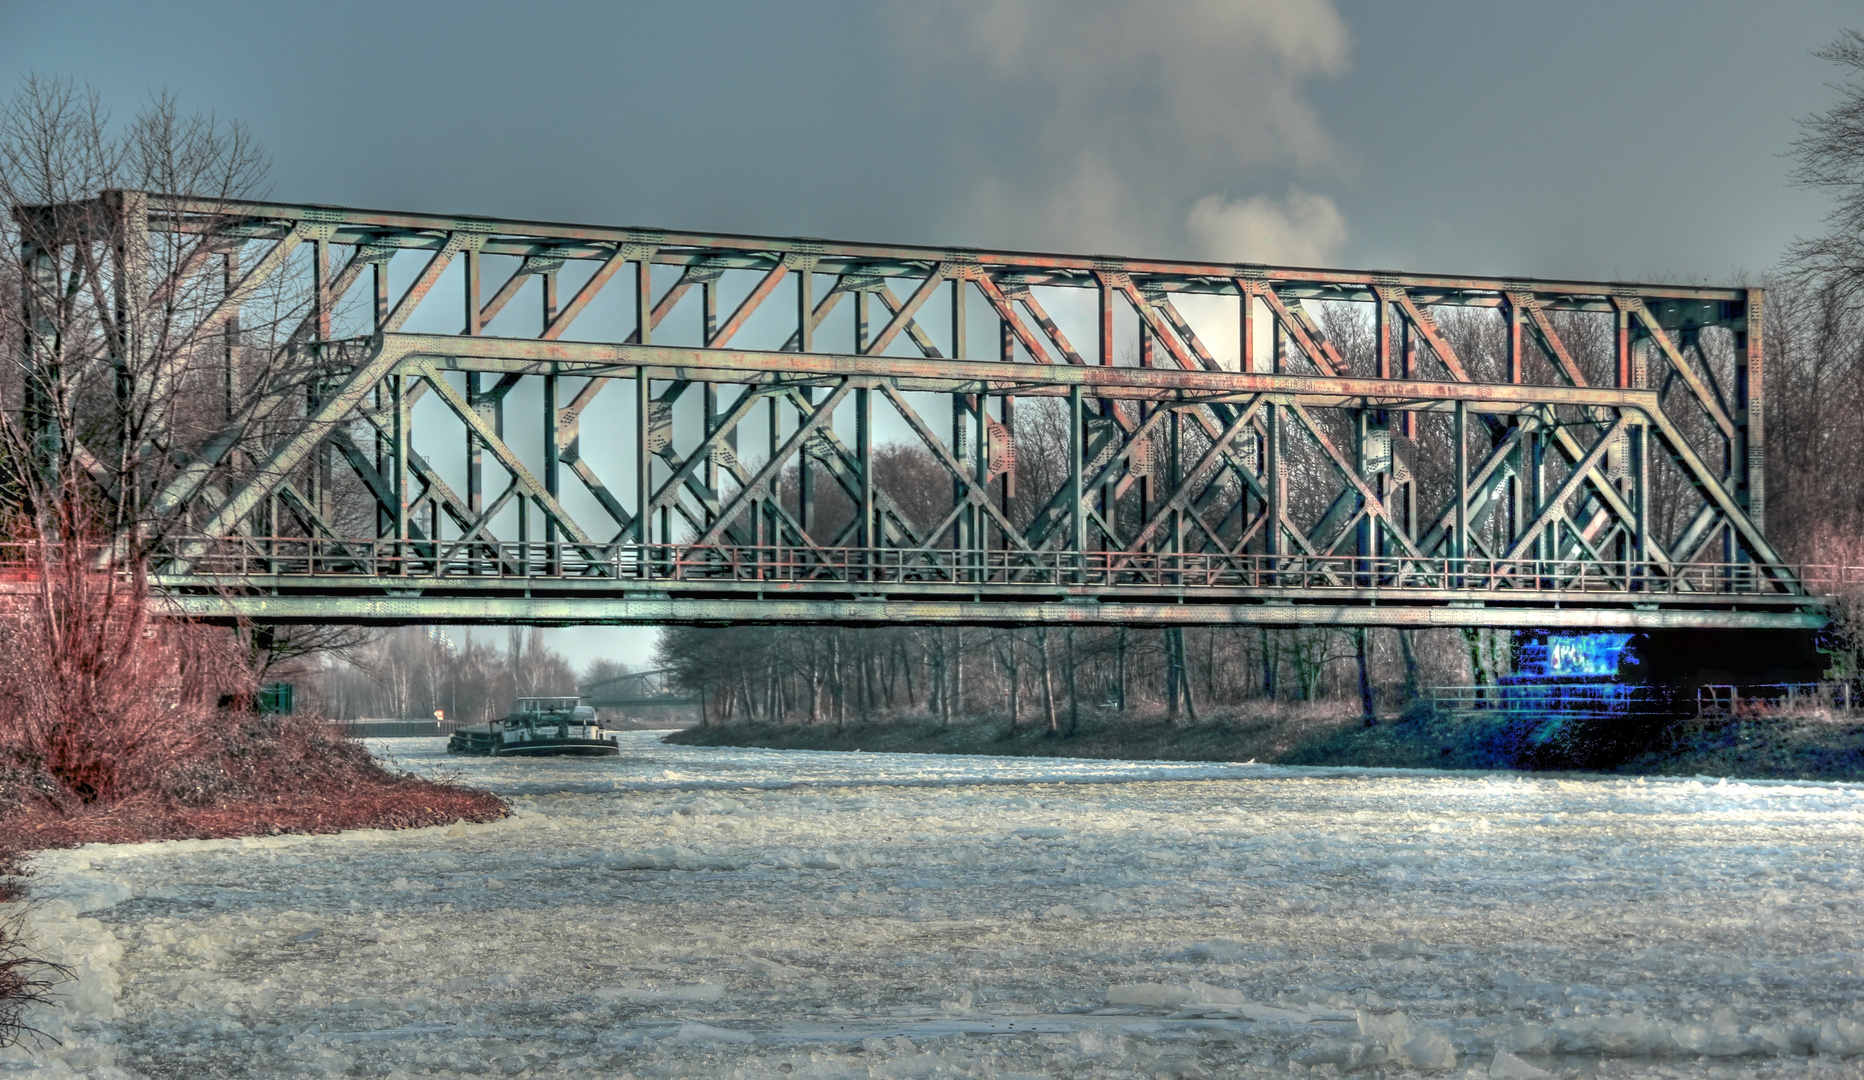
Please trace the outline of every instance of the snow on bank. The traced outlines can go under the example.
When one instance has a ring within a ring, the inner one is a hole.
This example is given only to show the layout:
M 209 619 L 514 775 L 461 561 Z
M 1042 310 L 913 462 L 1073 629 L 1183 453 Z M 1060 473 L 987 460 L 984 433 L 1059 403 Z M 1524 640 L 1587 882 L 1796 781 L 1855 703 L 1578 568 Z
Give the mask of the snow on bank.
M 515 800 L 511 820 L 414 831 L 90 847 L 42 855 L 37 931 L 47 951 L 80 971 L 63 1009 L 39 1017 L 63 1045 L 0 1059 L 0 1075 L 199 1077 L 268 1075 L 904 1077 L 973 1076 L 1215 1076 L 1355 1071 L 1532 1077 L 1575 1073 L 1780 1075 L 1864 1073 L 1864 954 L 1856 914 L 1864 899 L 1864 788 L 1844 785 L 1486 776 L 1230 765 L 785 752 L 664 746 L 633 732 L 621 760 L 490 761 L 447 759 L 440 739 L 375 743 L 410 769 L 450 768 Z

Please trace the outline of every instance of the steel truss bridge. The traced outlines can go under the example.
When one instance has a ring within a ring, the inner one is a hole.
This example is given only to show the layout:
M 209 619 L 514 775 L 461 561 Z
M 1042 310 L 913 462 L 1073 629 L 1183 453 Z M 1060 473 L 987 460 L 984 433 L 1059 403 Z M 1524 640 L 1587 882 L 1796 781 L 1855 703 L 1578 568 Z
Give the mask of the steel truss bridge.
M 557 224 L 146 194 L 118 197 L 128 234 L 190 237 L 224 275 L 224 293 L 206 320 L 222 327 L 293 272 L 311 281 L 309 327 L 271 360 L 260 384 L 227 391 L 226 422 L 169 455 L 182 464 L 147 500 L 153 582 L 189 615 L 270 623 L 1047 623 L 1808 629 L 1823 624 L 1822 608 L 1764 535 L 1761 290 L 1360 272 L 883 245 Z
M 669 669 L 655 669 L 625 674 L 585 684 L 582 688 L 584 703 L 597 708 L 632 708 L 695 705 L 701 701 L 698 697 L 682 693 L 674 687 Z

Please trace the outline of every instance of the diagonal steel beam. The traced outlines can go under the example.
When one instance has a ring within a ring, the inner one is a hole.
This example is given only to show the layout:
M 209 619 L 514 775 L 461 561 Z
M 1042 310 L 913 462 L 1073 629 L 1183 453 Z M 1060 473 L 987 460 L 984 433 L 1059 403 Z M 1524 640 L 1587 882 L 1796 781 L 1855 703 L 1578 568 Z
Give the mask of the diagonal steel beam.
M 460 230 L 449 233 L 443 245 L 437 250 L 411 284 L 379 328 L 381 333 L 394 333 L 399 331 L 438 281 L 456 254 L 469 248 L 478 248 L 485 238 L 482 233 Z
M 1620 415 L 1605 434 L 1587 453 L 1553 495 L 1539 508 L 1531 524 L 1508 550 L 1504 558 L 1508 561 L 1519 560 L 1536 538 L 1555 518 L 1556 514 L 1564 515 L 1563 504 L 1586 483 L 1587 475 L 1604 456 L 1612 440 L 1629 426 L 1630 415 Z
M 1399 542 L 1409 556 L 1422 557 L 1421 553 L 1404 532 L 1390 521 L 1383 502 L 1372 488 L 1345 458 L 1300 402 L 1290 400 L 1289 406 L 1302 425 L 1316 441 L 1341 475 L 1359 494 L 1369 512 L 1377 516 L 1385 526 L 1389 535 Z
M 699 547 L 717 544 L 729 521 L 736 517 L 753 493 L 761 491 L 768 482 L 807 441 L 808 437 L 832 419 L 833 411 L 854 388 L 854 379 L 844 379 L 814 410 L 780 447 L 741 488 L 730 504 L 720 510 L 713 525 L 695 542 Z
M 1656 342 L 1673 368 L 1683 380 L 1704 410 L 1720 430 L 1724 438 L 1731 439 L 1735 438 L 1735 425 L 1697 371 L 1677 349 L 1661 325 L 1641 301 L 1630 301 L 1634 315 L 1642 325 L 1647 335 Z
M 291 436 L 284 440 L 252 477 L 223 504 L 200 530 L 205 535 L 218 535 L 227 532 L 233 523 L 242 519 L 273 493 L 314 447 L 328 437 L 362 401 L 407 355 L 414 344 L 406 339 L 389 340 L 382 336 L 373 354 L 355 369 L 337 390 L 321 400 L 319 407 Z
M 1232 422 L 1213 440 L 1190 470 L 1184 476 L 1171 496 L 1160 505 L 1151 518 L 1126 546 L 1128 551 L 1140 550 L 1154 537 L 1173 511 L 1187 510 L 1194 489 L 1201 490 L 1199 483 L 1206 472 L 1225 459 L 1228 448 L 1238 435 L 1249 428 L 1266 400 L 1259 396 L 1239 412 Z
M 965 502 L 982 507 L 988 516 L 996 522 L 1006 537 L 1013 537 L 1024 550 L 1032 550 L 1024 540 L 1020 532 L 994 503 L 987 483 L 981 483 L 955 459 L 944 444 L 896 389 L 884 382 L 879 389 L 939 462 L 964 488 Z M 938 529 L 928 531 L 923 549 L 949 525 L 949 519 Z M 954 513 L 964 507 L 964 502 L 953 506 Z
M 1443 337 L 1434 320 L 1414 299 L 1408 290 L 1397 286 L 1381 286 L 1381 295 L 1396 306 L 1449 372 L 1458 382 L 1472 382 L 1471 377 L 1455 351 Z
M 1324 348 L 1309 335 L 1304 320 L 1296 317 L 1276 290 L 1265 283 L 1239 277 L 1235 283 L 1245 294 L 1260 298 L 1295 346 L 1323 376 L 1337 376 L 1345 370 L 1343 363 L 1335 363 L 1336 352 L 1332 352 L 1330 343 Z
M 591 549 L 587 554 L 593 559 L 596 542 L 575 521 L 502 439 L 485 423 L 484 419 L 430 362 L 422 361 L 419 366 L 420 372 L 440 399 L 448 405 L 452 412 L 474 432 L 486 449 L 490 450 L 532 501 L 568 536 L 577 544 Z
M 562 308 L 544 329 L 540 337 L 547 340 L 555 340 L 561 336 L 616 273 L 629 262 L 629 251 L 626 245 L 617 247 L 578 291 L 569 303 Z
M 706 345 L 712 348 L 721 348 L 727 345 L 732 338 L 783 279 L 788 275 L 790 268 L 786 262 L 780 261 L 771 268 L 737 307 Z
M 895 313 L 890 321 L 875 337 L 866 350 L 867 355 L 881 355 L 908 323 L 912 322 L 918 310 L 945 281 L 945 265 L 941 263 L 933 266 L 927 276 L 913 293 Z

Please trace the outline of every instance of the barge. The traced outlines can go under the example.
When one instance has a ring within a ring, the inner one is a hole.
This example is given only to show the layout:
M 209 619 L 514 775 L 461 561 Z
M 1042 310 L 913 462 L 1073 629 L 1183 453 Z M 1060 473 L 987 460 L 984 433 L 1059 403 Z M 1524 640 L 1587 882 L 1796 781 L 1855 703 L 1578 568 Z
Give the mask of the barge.
M 481 756 L 514 757 L 569 756 L 614 756 L 619 754 L 618 738 L 601 727 L 592 708 L 581 703 L 581 697 L 519 697 L 512 713 L 487 725 L 459 728 L 450 736 L 448 753 Z

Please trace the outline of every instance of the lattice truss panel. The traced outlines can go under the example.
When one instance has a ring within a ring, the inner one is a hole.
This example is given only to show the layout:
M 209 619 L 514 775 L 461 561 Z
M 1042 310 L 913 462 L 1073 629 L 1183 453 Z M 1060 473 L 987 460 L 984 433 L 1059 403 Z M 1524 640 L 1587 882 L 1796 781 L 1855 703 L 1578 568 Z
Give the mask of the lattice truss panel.
M 169 454 L 178 463 L 146 500 L 166 582 L 332 590 L 659 590 L 693 596 L 1112 596 L 1399 603 L 1582 603 L 1730 609 L 1801 604 L 1804 593 L 1762 534 L 1760 290 L 1442 277 L 898 247 L 146 197 L 150 232 L 212 238 L 225 298 L 204 317 L 230 323 L 244 304 L 291 279 L 308 291 L 304 327 L 263 358 L 263 385 L 242 385 L 229 359 L 224 422 Z

